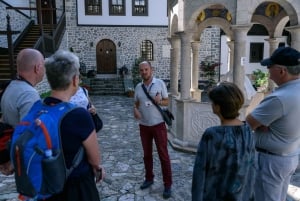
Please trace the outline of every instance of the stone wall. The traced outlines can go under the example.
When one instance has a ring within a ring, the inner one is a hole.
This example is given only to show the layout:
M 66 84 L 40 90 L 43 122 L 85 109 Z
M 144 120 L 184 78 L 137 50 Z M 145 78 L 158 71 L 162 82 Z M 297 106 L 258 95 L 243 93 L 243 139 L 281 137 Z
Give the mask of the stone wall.
M 221 31 L 219 27 L 212 27 L 210 28 L 206 28 L 203 32 L 200 37 L 199 59 L 199 62 L 206 60 L 204 59 L 209 59 L 209 61 L 219 62 L 220 58 L 219 59 L 220 53 L 219 55 L 220 49 L 220 35 Z
M 152 27 L 124 26 L 120 27 L 116 26 L 78 26 L 77 24 L 76 1 L 73 0 L 66 2 L 67 30 L 67 48 L 72 47 L 75 53 L 79 56 L 80 60 L 86 64 L 87 70 L 96 69 L 96 45 L 103 39 L 108 39 L 116 44 L 116 54 L 117 68 L 121 68 L 125 64 L 127 68 L 131 69 L 134 64 L 135 59 L 140 58 L 140 45 L 143 40 L 150 40 L 153 44 L 153 61 L 150 61 L 155 68 L 157 77 L 164 79 L 169 79 L 170 49 L 170 45 L 167 39 L 168 27 Z M 120 41 L 120 47 L 117 45 Z

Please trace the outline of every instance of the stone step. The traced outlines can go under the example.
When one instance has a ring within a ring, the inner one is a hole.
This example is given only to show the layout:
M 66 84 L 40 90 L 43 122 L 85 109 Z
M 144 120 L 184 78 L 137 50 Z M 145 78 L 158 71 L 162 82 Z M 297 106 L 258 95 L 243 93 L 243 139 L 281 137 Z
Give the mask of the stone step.
M 100 78 L 96 77 L 94 78 L 82 78 L 82 85 L 89 89 L 89 94 L 92 95 L 123 95 L 125 92 L 124 82 L 122 78 Z

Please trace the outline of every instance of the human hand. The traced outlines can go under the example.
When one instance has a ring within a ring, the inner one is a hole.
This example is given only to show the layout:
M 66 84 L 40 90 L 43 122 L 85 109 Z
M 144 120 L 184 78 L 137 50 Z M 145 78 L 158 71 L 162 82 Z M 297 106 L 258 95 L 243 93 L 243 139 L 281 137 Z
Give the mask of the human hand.
M 0 171 L 2 174 L 7 176 L 12 174 L 14 173 L 14 169 L 10 161 L 9 161 L 5 163 L 0 165 Z
M 134 107 L 134 117 L 139 120 L 140 118 L 141 120 L 141 114 L 137 107 Z
M 259 127 L 255 130 L 262 132 L 268 132 L 269 130 L 269 128 L 265 126 L 263 126 L 263 125 Z
M 90 105 L 92 106 L 87 110 L 92 114 L 96 114 L 96 109 L 94 105 Z
M 161 96 L 159 92 L 157 92 L 155 97 L 154 98 L 155 103 L 158 104 L 159 104 L 161 100 Z
M 105 175 L 105 171 L 103 167 L 99 166 L 98 169 L 97 169 L 94 171 L 95 175 L 95 179 L 96 183 L 98 183 L 104 179 Z

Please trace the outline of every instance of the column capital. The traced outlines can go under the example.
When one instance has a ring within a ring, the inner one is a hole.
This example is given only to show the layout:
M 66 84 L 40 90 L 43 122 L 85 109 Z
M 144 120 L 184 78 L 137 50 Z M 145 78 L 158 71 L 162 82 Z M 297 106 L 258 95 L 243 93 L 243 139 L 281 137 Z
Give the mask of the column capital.
M 200 41 L 192 41 L 191 44 L 193 52 L 196 51 L 198 51 L 200 46 Z
M 269 42 L 270 46 L 270 54 L 274 52 L 273 51 L 277 48 L 279 43 L 281 42 L 285 42 L 284 38 L 282 37 L 272 37 L 274 38 L 263 39 L 268 42 Z
M 263 40 L 267 41 L 271 43 L 272 42 L 284 42 L 284 38 L 282 37 L 274 37 L 265 39 Z
M 247 31 L 248 32 L 252 26 L 252 24 L 247 24 L 243 25 L 231 25 L 232 30 L 235 31 Z
M 297 26 L 293 26 L 285 27 L 285 31 L 286 30 L 290 32 L 299 32 L 300 28 L 300 25 L 295 25 Z
M 183 31 L 180 31 L 178 32 L 175 33 L 181 38 L 179 39 L 187 41 L 192 41 L 192 33 L 188 33 Z
M 230 41 L 228 41 L 226 42 L 230 50 L 233 50 L 234 46 L 234 41 L 232 40 Z

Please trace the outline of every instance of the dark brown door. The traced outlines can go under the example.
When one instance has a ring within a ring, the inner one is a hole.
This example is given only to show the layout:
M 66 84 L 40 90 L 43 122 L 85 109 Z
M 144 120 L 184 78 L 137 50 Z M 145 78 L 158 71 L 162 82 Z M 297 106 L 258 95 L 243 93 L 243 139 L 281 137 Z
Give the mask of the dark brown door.
M 39 2 L 38 1 L 40 1 L 42 10 L 41 12 L 42 14 L 42 20 L 43 24 L 56 24 L 56 12 L 55 8 L 56 8 L 55 0 L 37 0 L 37 4 L 37 6 Z
M 102 40 L 97 44 L 96 50 L 97 64 L 97 73 L 108 74 L 116 74 L 117 70 L 116 61 L 116 47 L 114 43 L 110 40 L 106 39 Z

